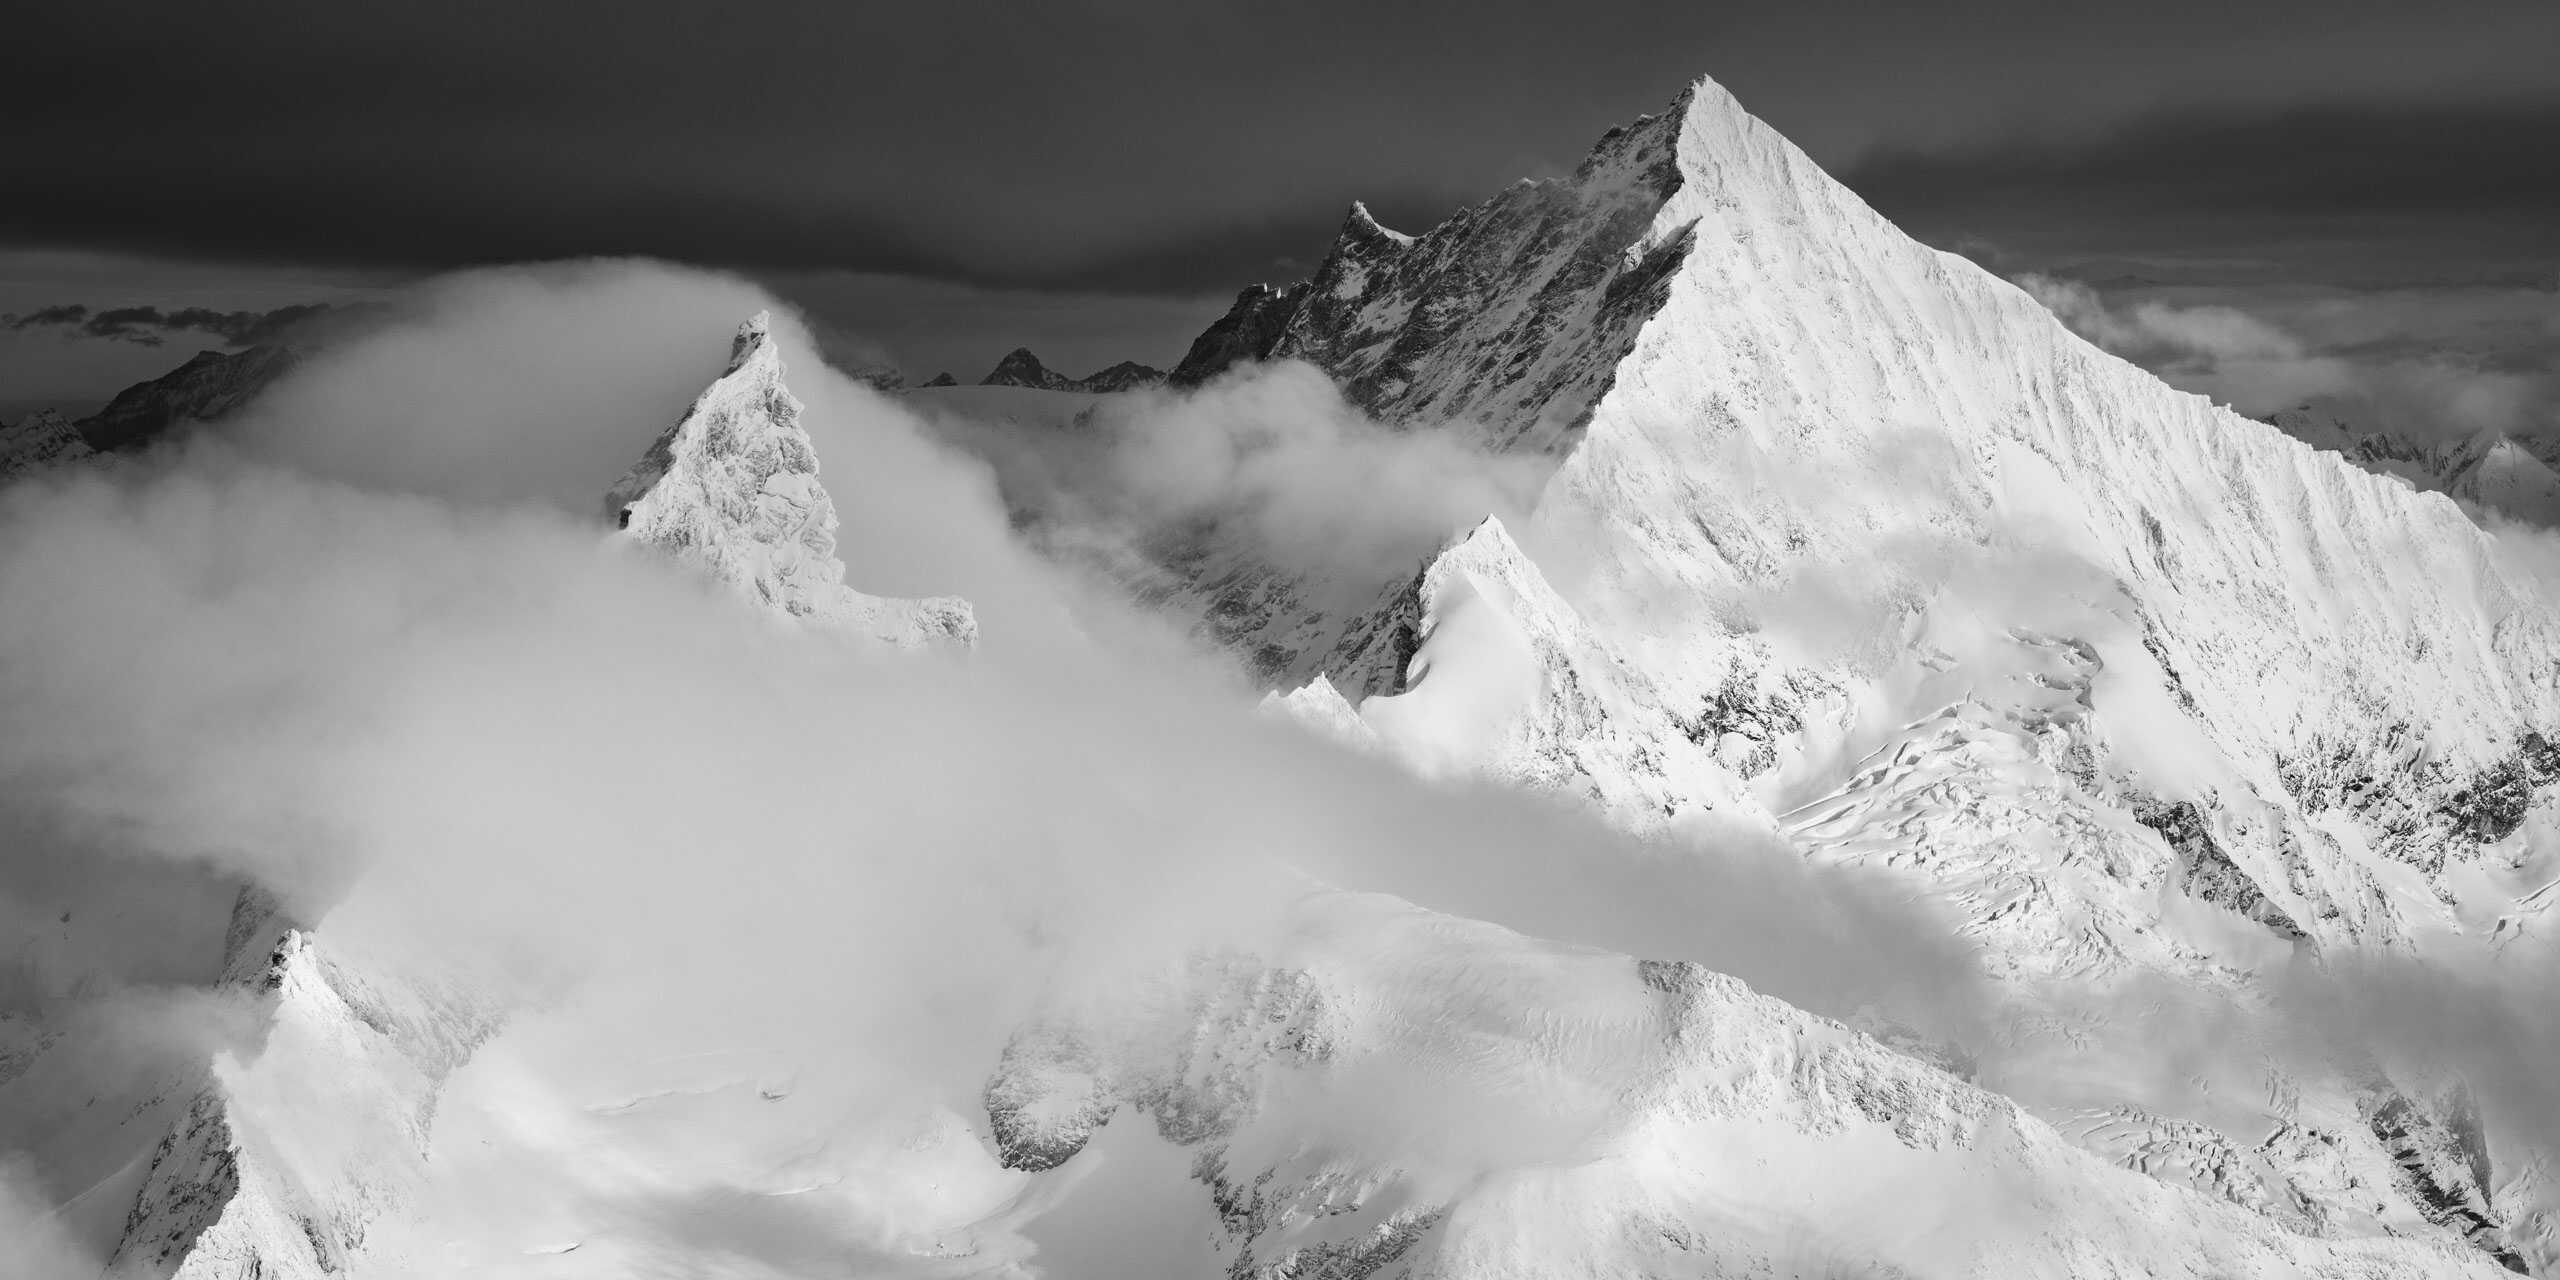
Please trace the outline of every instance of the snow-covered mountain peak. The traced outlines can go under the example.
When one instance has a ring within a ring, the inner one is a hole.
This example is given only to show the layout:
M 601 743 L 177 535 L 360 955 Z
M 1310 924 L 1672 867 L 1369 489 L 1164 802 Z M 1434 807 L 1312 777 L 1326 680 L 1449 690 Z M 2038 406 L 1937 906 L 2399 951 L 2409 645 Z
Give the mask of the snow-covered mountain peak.
M 1463 533 L 1407 578 L 1350 590 L 1211 558 L 1188 605 L 1278 689 L 1328 677 L 1281 709 L 1333 724 L 1337 694 L 1385 749 L 1421 769 L 1521 780 L 1587 799 L 1631 827 L 1702 809 L 1780 818 L 1776 833 L 1816 862 L 1868 866 L 1958 910 L 1988 972 L 2015 992 L 2021 1023 L 1998 1050 L 2057 1080 L 2139 1049 L 2112 1027 L 2054 1037 L 2078 985 L 2160 981 L 2221 997 L 2296 952 L 2451 945 L 2456 884 L 2520 824 L 2559 772 L 2537 747 L 2560 722 L 2560 616 L 2455 504 L 2324 456 L 2088 345 L 2008 282 L 1909 239 L 1709 80 L 1662 112 L 1608 133 L 1569 179 L 1523 182 L 1401 244 L 1354 217 L 1308 281 L 1251 289 L 1195 344 L 1176 381 L 1198 381 L 1240 361 L 1311 361 L 1379 418 L 1554 467 L 1526 518 Z M 2377 1210 L 2337 1191 L 2322 1160 L 2398 1160 L 2355 1082 L 2311 1073 L 2277 1090 L 2324 1099 L 2320 1142 L 2274 1162 L 2269 1195 L 2311 1204 L 2324 1224 L 2427 1213 L 2423 1194 Z M 2126 1107 L 2100 1152 L 2111 1156 L 2195 1142 L 2183 1124 L 2243 1144 L 2296 1118 L 2223 1104 L 2257 1083 L 2232 1081 L 2066 1100 L 2021 1089 L 2029 1107 Z M 2508 902 L 2462 908 L 2504 922 L 2532 907 Z M 1308 607 L 1321 598 L 1374 601 L 1351 616 Z
M 949 596 L 905 601 L 867 595 L 844 584 L 845 567 L 835 553 L 836 509 L 820 480 L 814 446 L 800 419 L 804 406 L 783 383 L 783 363 L 768 313 L 760 312 L 737 329 L 728 368 L 607 494 L 605 509 L 619 536 L 692 563 L 751 600 L 784 617 L 848 632 L 902 648 L 975 641 L 976 623 L 967 602 Z
M 1413 243 L 1413 236 L 1386 228 L 1374 216 L 1363 201 L 1354 200 L 1349 207 L 1340 239 L 1348 242 L 1355 239 L 1379 241 L 1399 248 Z

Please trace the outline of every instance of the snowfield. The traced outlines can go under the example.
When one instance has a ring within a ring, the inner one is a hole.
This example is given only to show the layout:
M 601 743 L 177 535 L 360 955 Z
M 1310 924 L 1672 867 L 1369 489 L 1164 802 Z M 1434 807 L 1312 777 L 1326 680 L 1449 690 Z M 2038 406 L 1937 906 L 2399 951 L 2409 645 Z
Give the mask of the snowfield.
M 1470 511 L 1399 561 L 1285 541 L 1270 521 L 1187 519 L 1090 560 L 1251 675 L 1253 761 L 1316 761 L 1296 812 L 1239 804 L 1171 738 L 1162 770 L 1088 799 L 1113 834 L 1174 849 L 1125 881 L 1075 861 L 935 865 L 969 814 L 844 832 L 799 818 L 798 797 L 863 780 L 704 771 L 710 813 L 842 855 L 849 879 L 790 880 L 751 840 L 692 849 L 705 920 L 641 950 L 730 1036 L 689 1044 L 600 1034 L 655 1023 L 509 953 L 369 948 L 359 873 L 345 918 L 200 867 L 151 891 L 24 873 L 8 884 L 21 970 L 0 1010 L 0 1147 L 88 1273 L 182 1277 L 784 1275 L 1373 1277 L 2448 1277 L 2560 1271 L 2541 1025 L 2499 1038 L 2401 1034 L 2480 992 L 2547 990 L 2560 730 L 2560 620 L 2530 546 L 2487 534 L 2459 505 L 2186 394 L 2076 338 L 2022 290 L 1906 237 L 1705 80 L 1660 114 L 1611 132 L 1571 178 L 1522 183 L 1422 234 L 1390 232 L 1358 205 L 1309 281 L 1247 289 L 1161 390 L 918 389 L 919 412 L 1009 433 L 1088 433 L 1111 414 L 1171 412 L 1312 366 L 1372 425 L 1531 488 L 1522 509 Z M 1007 642 L 988 602 L 870 596 L 846 581 L 838 512 L 770 317 L 740 327 L 726 367 L 604 499 L 609 562 L 707 585 L 882 681 L 881 762 L 966 750 L 885 704 L 967 685 Z M 1626 948 L 1755 840 L 1815 885 L 1864 885 L 1878 929 L 1941 920 L 1964 969 L 1928 1007 L 1799 1007 L 1679 954 Z M 842 890 L 847 933 L 920 924 L 914 970 L 771 974 L 796 1026 L 858 1024 L 860 1052 L 829 1059 L 770 1026 L 714 954 L 784 926 L 725 895 L 772 877 L 767 903 Z M 1031 702 L 987 759 L 1035 758 L 969 806 L 1005 811 L 1124 738 L 1196 727 L 1158 706 L 1045 727 Z M 1598 902 L 1596 927 L 1544 937 L 1500 890 L 1514 855 L 1440 808 L 1505 793 L 1550 880 Z M 192 958 L 117 985 L 62 976 L 137 930 Z M 641 899 L 605 847 L 578 888 L 578 921 Z M 2481 486 L 2543 483 L 2495 448 L 2465 464 Z M 32 569 L 0 580 L 0 610 L 63 597 Z M 923 830 L 912 883 L 865 860 Z M 736 746 L 710 736 L 657 744 L 678 760 Z M 0 784 L 33 780 L 53 758 L 18 752 Z M 1376 795 L 1411 807 L 1371 845 Z M 870 459 L 825 458 L 850 494 Z M 960 893 L 978 933 L 942 940 Z

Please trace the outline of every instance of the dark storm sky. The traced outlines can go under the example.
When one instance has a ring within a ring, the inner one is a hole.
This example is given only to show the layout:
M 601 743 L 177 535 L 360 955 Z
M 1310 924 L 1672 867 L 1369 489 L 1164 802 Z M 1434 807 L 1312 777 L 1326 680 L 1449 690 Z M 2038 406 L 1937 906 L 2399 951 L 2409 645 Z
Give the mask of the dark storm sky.
M 21 14 L 0 141 L 11 194 L 0 202 L 0 308 L 192 303 L 229 310 L 297 300 L 284 278 L 347 288 L 456 264 L 599 253 L 648 253 L 754 271 L 906 362 L 983 366 L 1020 335 L 1091 334 L 1061 364 L 1175 357 L 1190 327 L 1242 283 L 1306 270 L 1353 196 L 1414 231 L 1518 178 L 1567 170 L 1597 135 L 1709 73 L 1915 234 L 2000 267 L 2169 284 L 2361 289 L 2534 287 L 2560 273 L 2560 3 L 2388 4 L 2333 0 L 2079 4 L 2016 0 L 1891 5 L 1805 3 L 1007 4 L 334 3 L 136 4 L 91 1 Z M 237 296 L 151 297 L 154 274 L 238 281 Z

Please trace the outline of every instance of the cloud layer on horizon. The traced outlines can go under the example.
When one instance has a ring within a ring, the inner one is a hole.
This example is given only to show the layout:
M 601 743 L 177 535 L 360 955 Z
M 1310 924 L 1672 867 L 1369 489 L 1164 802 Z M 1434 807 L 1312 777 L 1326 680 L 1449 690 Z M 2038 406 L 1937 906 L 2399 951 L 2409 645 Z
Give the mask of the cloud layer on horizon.
M 2535 289 L 2412 290 L 2381 293 L 2253 296 L 2242 290 L 2130 288 L 2105 292 L 2076 280 L 2028 272 L 2013 279 L 2083 338 L 2142 365 L 2180 389 L 2202 393 L 2258 418 L 2309 403 L 2321 404 L 2363 430 L 2385 429 L 2428 442 L 2484 433 L 2545 437 L 2560 429 L 2560 381 L 2552 362 L 2560 356 L 2560 306 Z
M 223 346 L 242 347 L 277 341 L 323 317 L 333 308 L 327 303 L 294 304 L 263 311 L 225 310 L 196 306 L 164 309 L 150 304 L 95 308 L 77 303 L 45 305 L 23 313 L 0 315 L 0 329 L 15 332 L 51 329 L 90 338 L 159 347 L 177 333 L 196 332 L 218 340 Z

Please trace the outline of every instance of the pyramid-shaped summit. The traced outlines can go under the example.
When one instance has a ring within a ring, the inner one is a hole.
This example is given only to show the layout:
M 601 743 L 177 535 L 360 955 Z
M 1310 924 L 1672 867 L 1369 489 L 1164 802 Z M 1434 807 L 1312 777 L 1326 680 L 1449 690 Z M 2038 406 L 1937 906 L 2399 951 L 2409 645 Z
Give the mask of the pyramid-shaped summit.
M 1186 384 L 1259 359 L 1309 361 L 1376 417 L 1546 467 L 1528 514 L 1417 549 L 1421 572 L 1349 583 L 1254 561 L 1251 547 L 1204 547 L 1181 603 L 1278 691 L 1324 678 L 1386 750 L 1432 768 L 1544 785 L 1639 829 L 1710 809 L 1770 829 L 1815 865 L 1883 867 L 1948 908 L 2013 1007 L 2059 1019 L 2077 992 L 2138 979 L 2222 1000 L 2262 956 L 2449 947 L 2445 914 L 2560 784 L 2560 620 L 2545 592 L 2453 504 L 2347 465 L 2086 344 L 2025 292 L 1965 259 L 1914 242 L 1712 82 L 1699 81 L 1662 113 L 1609 132 L 1569 178 L 1523 182 L 1408 239 L 1356 208 L 1310 279 L 1246 289 L 1175 373 Z M 2313 1238 L 2364 1211 L 2327 1181 L 2325 1145 L 2274 1154 L 2237 1184 L 2153 1156 L 2175 1144 L 2246 1144 L 2313 1114 L 2344 1159 L 2382 1167 L 2406 1154 L 2357 1117 L 2404 1111 L 2425 1085 L 2379 1085 L 2343 1066 L 2281 1072 L 2270 1095 L 2320 1102 L 2223 1111 L 2230 1089 L 2168 1080 L 2096 1098 L 2019 1093 L 2037 1115 L 2117 1107 L 2108 1125 L 2072 1131 L 2085 1148 Z M 2504 1265 L 2508 1240 L 2559 1238 L 2560 1195 L 2537 1191 L 2491 1211 L 2445 1210 L 2460 1194 L 2398 1200 Z M 2080 1043 L 2037 1047 L 2059 1075 L 2115 1069 L 2146 1049 L 2122 1024 Z M 2424 1174 L 2439 1189 L 2466 1176 L 2449 1158 Z M 2490 919 L 2529 908 L 2492 899 L 2465 906 Z M 2502 1183 L 2539 1175 L 2491 1162 Z
M 844 584 L 845 567 L 836 554 L 837 509 L 821 482 L 814 446 L 800 419 L 804 407 L 783 382 L 784 367 L 767 312 L 759 312 L 737 329 L 727 369 L 609 492 L 604 507 L 618 534 L 697 566 L 741 594 L 784 617 L 843 630 L 901 647 L 974 642 L 975 621 L 967 602 L 952 597 L 906 600 L 869 596 Z

